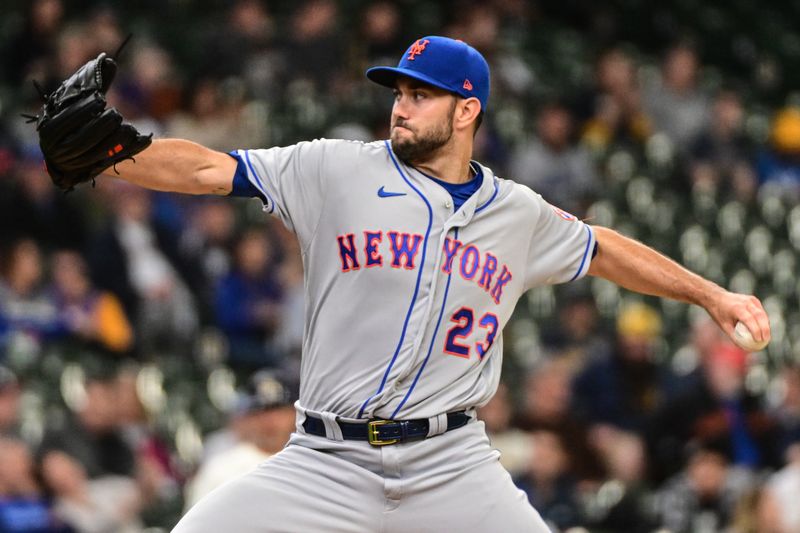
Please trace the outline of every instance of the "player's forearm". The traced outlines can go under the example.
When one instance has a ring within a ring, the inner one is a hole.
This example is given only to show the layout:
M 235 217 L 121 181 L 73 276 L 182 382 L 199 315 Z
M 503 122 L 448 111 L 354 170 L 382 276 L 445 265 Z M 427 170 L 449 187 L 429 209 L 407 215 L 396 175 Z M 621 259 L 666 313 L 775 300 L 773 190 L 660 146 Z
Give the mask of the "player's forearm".
M 135 156 L 135 161 L 128 160 L 117 163 L 116 168 L 119 175 L 111 167 L 105 170 L 104 174 L 122 179 L 149 189 L 192 194 L 215 194 L 224 195 L 230 193 L 236 166 L 235 160 L 226 154 L 209 149 L 193 142 L 177 139 L 160 139 L 154 141 L 150 146 Z
M 607 279 L 627 289 L 644 294 L 670 298 L 707 307 L 714 296 L 723 289 L 717 285 L 688 270 L 672 260 L 652 249 L 605 227 L 594 227 L 598 245 L 598 253 L 590 265 L 589 274 Z

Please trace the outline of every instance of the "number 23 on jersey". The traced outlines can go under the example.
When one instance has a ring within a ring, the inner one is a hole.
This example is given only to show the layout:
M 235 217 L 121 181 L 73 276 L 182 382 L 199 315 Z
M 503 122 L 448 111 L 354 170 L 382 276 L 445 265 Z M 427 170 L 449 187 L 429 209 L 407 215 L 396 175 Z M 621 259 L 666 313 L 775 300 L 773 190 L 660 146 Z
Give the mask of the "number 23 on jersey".
M 497 315 L 488 312 L 482 315 L 477 323 L 479 330 L 484 332 L 483 338 L 470 345 L 466 339 L 472 334 L 475 320 L 475 313 L 470 307 L 462 307 L 452 315 L 450 320 L 453 324 L 447 333 L 445 341 L 444 352 L 459 357 L 470 358 L 473 346 L 480 359 L 488 352 L 495 339 L 499 326 Z

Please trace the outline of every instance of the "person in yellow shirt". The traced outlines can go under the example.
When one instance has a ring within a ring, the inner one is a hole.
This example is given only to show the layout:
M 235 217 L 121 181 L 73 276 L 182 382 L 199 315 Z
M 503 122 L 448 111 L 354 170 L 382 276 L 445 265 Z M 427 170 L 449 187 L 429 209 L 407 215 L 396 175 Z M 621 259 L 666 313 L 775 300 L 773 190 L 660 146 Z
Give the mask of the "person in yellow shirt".
M 111 293 L 95 289 L 89 279 L 85 262 L 78 252 L 64 250 L 54 253 L 52 260 L 52 271 L 53 287 L 57 304 L 61 313 L 63 322 L 68 333 L 86 342 L 99 345 L 106 350 L 117 353 L 124 353 L 132 348 L 134 339 L 133 330 L 118 298 Z

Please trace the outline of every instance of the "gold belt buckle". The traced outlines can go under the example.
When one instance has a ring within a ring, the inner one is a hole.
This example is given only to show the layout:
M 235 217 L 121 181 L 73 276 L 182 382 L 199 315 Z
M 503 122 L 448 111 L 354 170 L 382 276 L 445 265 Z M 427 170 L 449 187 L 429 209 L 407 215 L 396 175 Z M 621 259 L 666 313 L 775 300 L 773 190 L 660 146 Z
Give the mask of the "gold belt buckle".
M 390 445 L 399 442 L 399 438 L 391 439 L 379 439 L 379 426 L 395 422 L 391 420 L 378 420 L 372 420 L 368 422 L 368 443 L 374 446 L 379 446 Z

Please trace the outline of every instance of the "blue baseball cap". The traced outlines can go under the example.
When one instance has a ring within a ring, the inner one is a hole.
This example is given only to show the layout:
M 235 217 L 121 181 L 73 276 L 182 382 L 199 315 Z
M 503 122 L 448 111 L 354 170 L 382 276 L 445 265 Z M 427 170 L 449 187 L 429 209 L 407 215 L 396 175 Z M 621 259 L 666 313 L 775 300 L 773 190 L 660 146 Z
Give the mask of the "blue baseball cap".
M 394 88 L 397 75 L 407 76 L 454 93 L 465 98 L 476 97 L 480 102 L 482 111 L 486 110 L 490 86 L 489 67 L 483 56 L 475 49 L 462 41 L 440 36 L 427 36 L 417 40 L 406 50 L 397 67 L 378 66 L 368 69 L 366 73 L 367 78 L 381 85 Z

